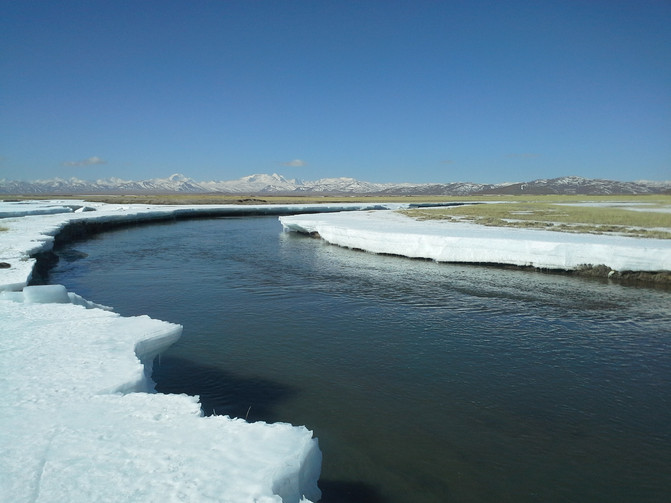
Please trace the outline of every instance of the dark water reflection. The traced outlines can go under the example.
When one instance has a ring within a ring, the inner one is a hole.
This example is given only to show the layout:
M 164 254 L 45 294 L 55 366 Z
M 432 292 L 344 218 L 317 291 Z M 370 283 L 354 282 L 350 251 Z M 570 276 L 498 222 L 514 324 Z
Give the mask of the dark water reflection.
M 67 252 L 72 260 L 62 260 L 50 278 L 93 301 L 114 306 L 123 315 L 145 314 L 185 325 L 183 338 L 154 365 L 159 391 L 200 395 L 205 412 L 306 425 L 318 435 L 324 456 L 322 483 L 325 501 L 407 502 L 482 501 L 665 501 L 671 490 L 671 296 L 668 292 L 611 285 L 605 282 L 511 270 L 441 264 L 379 256 L 332 247 L 313 239 L 283 233 L 275 217 L 192 221 L 119 230 L 73 245 Z

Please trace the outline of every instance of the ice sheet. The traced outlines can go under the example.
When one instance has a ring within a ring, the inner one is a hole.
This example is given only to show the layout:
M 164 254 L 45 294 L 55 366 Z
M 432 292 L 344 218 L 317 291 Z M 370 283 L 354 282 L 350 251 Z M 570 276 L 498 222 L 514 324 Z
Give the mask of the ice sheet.
M 336 245 L 373 252 L 428 259 L 444 262 L 492 263 L 569 270 L 585 265 L 605 265 L 616 271 L 654 271 L 671 270 L 671 240 L 623 237 L 482 226 L 474 224 L 439 221 L 418 221 L 394 211 L 365 212 L 283 216 L 279 219 L 286 230 L 307 233 L 317 233 L 326 241 Z

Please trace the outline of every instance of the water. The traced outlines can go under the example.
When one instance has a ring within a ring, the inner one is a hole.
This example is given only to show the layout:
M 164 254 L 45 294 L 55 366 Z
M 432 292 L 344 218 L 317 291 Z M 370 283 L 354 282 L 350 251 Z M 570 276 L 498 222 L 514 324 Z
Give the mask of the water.
M 49 281 L 63 284 L 90 300 L 112 306 L 123 315 L 144 314 L 185 325 L 183 338 L 156 362 L 154 376 L 160 392 L 200 394 L 204 412 L 307 425 L 319 439 L 324 456 L 321 482 L 324 502 L 464 502 L 666 501 L 671 491 L 671 296 L 668 291 L 625 287 L 593 280 L 485 267 L 461 266 L 373 255 L 334 247 L 315 239 L 284 233 L 275 217 L 189 221 L 116 230 L 66 247 Z

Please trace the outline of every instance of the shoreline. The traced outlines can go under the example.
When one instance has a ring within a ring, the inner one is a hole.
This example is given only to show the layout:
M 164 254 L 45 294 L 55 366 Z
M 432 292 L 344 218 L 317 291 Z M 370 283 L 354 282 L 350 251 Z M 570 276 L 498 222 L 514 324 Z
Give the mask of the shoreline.
M 372 253 L 443 262 L 487 266 L 499 268 L 513 268 L 553 274 L 562 274 L 616 282 L 625 285 L 671 289 L 671 240 L 599 235 L 485 226 L 471 223 L 463 223 L 435 220 L 419 221 L 396 212 L 359 212 L 351 215 L 341 214 L 307 216 L 299 215 L 280 217 L 284 230 L 319 238 L 330 244 Z
M 38 206 L 31 212 L 26 208 L 32 201 L 0 202 L 0 206 L 14 208 L 16 216 L 0 208 L 0 237 L 12 237 L 15 242 L 0 246 L 0 262 L 7 264 L 0 268 L 0 291 L 21 289 L 29 283 L 35 260 L 33 255 L 52 250 L 56 240 L 77 239 L 113 228 L 197 218 L 210 218 L 260 216 L 277 216 L 295 214 L 308 214 L 350 211 L 406 208 L 408 206 L 398 203 L 384 204 L 376 202 L 364 203 L 322 204 L 298 204 L 286 205 L 276 204 L 242 205 L 229 204 L 219 205 L 165 205 L 92 203 L 82 200 L 69 199 L 65 200 L 32 200 Z M 31 227 L 25 223 L 37 218 L 39 222 Z M 12 276 L 16 281 L 7 280 Z
M 247 198 L 236 204 L 213 205 L 209 204 L 185 205 L 118 204 L 98 203 L 77 199 L 33 200 L 42 203 L 64 204 L 81 212 L 68 218 L 53 230 L 48 230 L 32 242 L 43 241 L 44 246 L 35 248 L 27 257 L 21 257 L 21 261 L 33 261 L 28 282 L 9 285 L 0 281 L 0 291 L 16 289 L 31 284 L 33 275 L 44 275 L 53 264 L 53 249 L 60 244 L 80 239 L 111 229 L 191 219 L 260 216 L 278 216 L 285 230 L 289 230 L 284 222 L 293 217 L 301 218 L 305 215 L 333 214 L 345 211 L 395 210 L 424 206 L 416 201 L 404 203 L 382 203 L 376 200 L 365 203 L 315 203 L 291 204 L 269 203 L 256 204 Z M 467 260 L 455 260 L 454 263 L 467 263 L 472 265 L 499 268 L 513 268 L 551 274 L 559 274 L 610 281 L 629 286 L 671 289 L 671 267 L 654 270 L 618 269 L 597 261 L 587 262 L 571 267 L 552 267 L 513 263 L 509 261 Z M 112 207 L 123 214 L 97 218 L 91 207 Z M 407 257 L 450 262 L 430 256 L 423 257 L 405 253 L 394 253 L 380 252 L 362 247 L 362 251 Z M 16 266 L 11 260 L 0 256 L 0 272 L 10 270 Z M 324 239 L 317 231 L 308 229 L 300 232 Z M 464 204 L 456 202 L 449 202 L 438 205 L 450 206 Z M 27 204 L 29 200 L 16 200 L 12 203 Z M 27 216 L 51 216 L 46 214 L 35 213 Z M 529 230 L 538 235 L 544 231 Z M 12 218 L 0 218 L 1 223 Z M 422 221 L 415 221 L 418 227 Z M 457 228 L 461 225 L 452 223 Z
M 175 495 L 190 501 L 214 500 L 283 502 L 316 501 L 321 497 L 318 485 L 322 457 L 316 437 L 305 426 L 247 421 L 226 416 L 204 416 L 197 396 L 156 394 L 151 376 L 153 359 L 181 336 L 182 326 L 142 316 L 123 317 L 108 308 L 88 301 L 58 285 L 28 286 L 39 263 L 35 256 L 52 254 L 56 243 L 119 226 L 141 224 L 229 212 L 240 213 L 236 208 L 167 208 L 109 205 L 81 205 L 73 209 L 70 202 L 33 208 L 36 213 L 3 218 L 0 233 L 0 319 L 5 337 L 0 337 L 0 365 L 3 369 L 0 427 L 0 448 L 5 454 L 0 462 L 0 477 L 9 482 L 0 489 L 0 498 L 25 503 L 34 499 L 78 501 L 157 501 L 174 499 Z
M 180 491 L 197 501 L 213 488 L 237 501 L 300 501 L 303 496 L 318 500 L 321 456 L 317 440 L 307 428 L 283 423 L 252 423 L 223 416 L 203 417 L 197 397 L 152 394 L 150 355 L 160 353 L 178 338 L 182 327 L 143 316 L 125 318 L 55 286 L 28 286 L 38 267 L 49 266 L 35 257 L 48 255 L 59 242 L 87 237 L 111 228 L 190 218 L 214 218 L 223 216 L 278 215 L 284 227 L 302 228 L 334 244 L 380 253 L 443 261 L 445 257 L 422 252 L 446 248 L 446 228 L 412 221 L 413 231 L 398 229 L 399 213 L 366 209 L 400 209 L 408 205 L 361 204 L 224 206 L 179 206 L 113 205 L 67 200 L 16 204 L 29 213 L 0 219 L 0 318 L 9 337 L 0 338 L 0 364 L 7 372 L 5 402 L 0 404 L 2 431 L 14 431 L 12 438 L 0 435 L 0 447 L 9 454 L 0 462 L 0 473 L 11 482 L 7 499 L 29 502 L 34 495 L 56 490 L 76 501 L 99 499 L 130 500 L 139 496 L 157 500 Z M 450 234 L 457 230 L 463 234 L 456 238 L 465 262 L 549 271 L 547 264 L 519 263 L 519 245 L 528 248 L 529 243 L 487 229 L 485 236 L 474 240 L 472 232 L 486 232 L 471 225 L 450 224 Z M 124 491 L 122 495 L 91 483 L 96 478 L 114 476 Z M 481 246 L 493 241 L 517 261 L 492 261 L 498 250 Z M 197 445 L 224 445 L 224 449 L 208 453 L 208 467 L 202 466 L 202 450 Z M 650 267 L 650 255 L 629 257 L 642 260 L 640 273 L 657 274 Z M 165 459 L 179 459 L 183 473 L 177 476 Z M 585 269 L 582 273 L 616 275 L 597 266 Z M 537 242 L 530 250 L 552 252 L 547 243 Z M 145 488 L 141 481 L 147 469 L 155 482 Z M 356 222 L 373 216 L 372 225 L 357 228 Z M 130 468 L 125 462 L 130 451 L 138 463 Z M 384 230 L 385 219 L 392 218 L 395 228 Z M 662 257 L 671 261 L 671 242 Z M 526 231 L 525 236 L 541 236 L 543 231 Z M 202 480 L 208 488 L 194 484 L 190 480 Z M 119 346 L 119 334 L 125 334 L 125 342 Z M 413 248 L 400 254 L 399 247 Z M 578 247 L 586 245 L 578 239 Z

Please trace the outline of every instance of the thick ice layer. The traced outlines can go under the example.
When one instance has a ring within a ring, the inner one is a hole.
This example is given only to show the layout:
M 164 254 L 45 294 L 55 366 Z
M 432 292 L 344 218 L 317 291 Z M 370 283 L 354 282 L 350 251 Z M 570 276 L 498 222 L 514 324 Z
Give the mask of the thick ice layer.
M 0 219 L 0 427 L 0 501 L 24 502 L 161 501 L 299 502 L 304 497 L 316 500 L 321 496 L 317 484 L 321 467 L 321 452 L 310 430 L 286 424 L 251 423 L 222 416 L 202 417 L 197 396 L 154 394 L 150 368 L 154 357 L 178 339 L 183 327 L 145 317 L 124 318 L 57 285 L 26 287 L 34 263 L 31 254 L 52 249 L 53 237 L 71 220 L 103 222 L 165 218 L 180 212 L 219 211 L 222 207 L 168 207 L 101 205 L 80 206 L 61 211 L 42 211 L 46 203 L 36 203 L 38 216 L 31 213 L 29 204 L 21 203 L 21 217 Z
M 281 501 L 299 501 L 302 495 L 319 498 L 316 486 L 322 456 L 310 431 L 285 424 L 248 423 L 223 417 L 202 417 L 197 397 L 142 393 L 153 388 L 142 363 L 149 361 L 178 338 L 182 327 L 144 317 L 124 318 L 112 312 L 67 304 L 31 304 L 0 300 L 0 317 L 3 335 L 0 339 L 1 390 L 0 413 L 0 500 L 13 502 L 112 501 Z
M 317 233 L 329 243 L 376 253 L 382 253 L 447 262 L 492 263 L 555 269 L 571 270 L 583 265 L 605 265 L 616 271 L 652 271 L 671 270 L 671 240 L 648 239 L 507 228 L 488 227 L 472 224 L 437 221 L 418 221 L 393 211 L 366 212 L 284 216 L 279 219 L 286 230 L 307 233 Z

